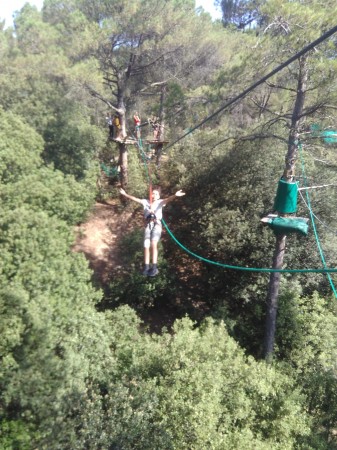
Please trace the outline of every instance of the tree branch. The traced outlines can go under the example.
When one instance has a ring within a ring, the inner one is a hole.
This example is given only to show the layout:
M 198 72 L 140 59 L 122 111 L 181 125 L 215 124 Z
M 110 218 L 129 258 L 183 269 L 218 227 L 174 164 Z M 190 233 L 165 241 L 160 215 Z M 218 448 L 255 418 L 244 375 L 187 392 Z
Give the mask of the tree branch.
M 86 83 L 85 82 L 84 86 L 89 92 L 93 97 L 97 98 L 106 104 L 112 109 L 118 113 L 122 112 L 117 108 L 107 99 L 102 95 Z

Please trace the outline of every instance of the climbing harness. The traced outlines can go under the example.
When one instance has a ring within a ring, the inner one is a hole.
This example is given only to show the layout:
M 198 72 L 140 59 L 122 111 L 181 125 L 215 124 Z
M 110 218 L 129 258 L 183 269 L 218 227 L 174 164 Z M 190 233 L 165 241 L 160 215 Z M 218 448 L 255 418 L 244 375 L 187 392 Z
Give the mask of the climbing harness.
M 150 232 L 150 240 L 152 240 L 155 233 L 156 232 L 161 233 L 162 226 L 160 221 L 156 219 L 154 214 L 149 214 L 146 219 L 147 225 L 146 223 L 146 228 L 148 228 Z M 159 227 L 160 229 L 157 228 Z
M 156 217 L 154 213 L 150 213 L 146 218 L 147 223 L 156 222 Z
M 160 225 L 160 221 L 158 220 L 157 219 L 155 214 L 153 213 L 151 213 L 146 216 L 146 226 L 150 228 L 149 229 L 152 235 L 154 229 L 156 225 Z

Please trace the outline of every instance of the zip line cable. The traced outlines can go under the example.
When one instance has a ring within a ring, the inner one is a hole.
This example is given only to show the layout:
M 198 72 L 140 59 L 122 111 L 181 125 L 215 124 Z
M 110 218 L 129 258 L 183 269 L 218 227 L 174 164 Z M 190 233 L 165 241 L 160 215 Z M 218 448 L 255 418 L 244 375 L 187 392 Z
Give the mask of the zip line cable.
M 244 98 L 246 95 L 268 79 L 283 69 L 291 63 L 311 50 L 332 35 L 337 32 L 337 25 L 325 33 L 320 37 L 314 41 L 309 44 L 290 58 L 263 77 L 258 81 L 253 84 L 241 93 L 226 103 L 221 107 L 209 116 L 202 120 L 200 123 L 193 127 L 187 132 L 166 147 L 166 150 L 171 147 L 178 142 L 213 118 L 217 115 L 222 111 L 240 99 Z
M 331 233 L 335 235 L 337 235 L 337 230 L 335 229 L 333 229 L 319 218 L 316 214 L 312 213 L 314 218 L 315 218 L 317 222 L 318 222 Z M 309 207 L 301 191 L 299 191 L 300 196 L 304 204 L 309 211 Z
M 272 273 L 276 272 L 281 273 L 337 273 L 337 268 L 307 269 L 283 269 L 261 268 L 247 267 L 230 265 L 219 262 L 213 261 L 203 257 L 191 251 L 178 241 L 178 240 L 173 234 L 168 227 L 163 218 L 162 220 L 164 225 L 170 236 L 176 243 L 179 246 L 186 252 L 198 259 L 204 262 L 222 267 L 222 268 L 243 271 L 253 272 Z
M 250 272 L 271 273 L 275 272 L 282 273 L 337 273 L 337 268 L 329 268 L 325 267 L 320 269 L 319 268 L 309 269 L 283 269 L 261 268 L 247 267 L 231 265 L 211 260 L 203 257 L 197 254 L 190 250 L 181 243 L 174 235 L 169 228 L 164 219 L 161 220 L 166 229 L 169 235 L 178 246 L 187 253 L 196 258 L 204 262 L 221 267 L 227 269 Z M 138 140 L 138 145 L 145 169 L 146 169 L 146 175 L 148 179 L 149 183 L 153 183 L 150 179 L 150 171 L 146 160 L 146 156 L 143 148 L 141 140 Z
M 327 268 L 327 266 L 324 255 L 323 250 L 321 246 L 316 227 L 315 221 L 311 207 L 310 199 L 310 195 L 307 189 L 305 192 L 311 220 L 312 225 L 316 242 L 321 259 L 322 262 L 325 269 Z M 304 178 L 304 184 L 307 185 L 306 180 L 306 176 L 304 163 L 303 156 L 303 150 L 301 142 L 299 142 L 298 146 L 299 150 L 302 169 L 302 173 Z M 335 296 L 336 299 L 337 297 L 337 293 L 332 279 L 330 273 L 327 273 L 327 275 L 330 285 Z
M 317 189 L 319 188 L 335 186 L 336 188 L 337 184 L 335 183 L 331 183 L 327 184 L 314 186 L 307 186 L 300 188 L 298 188 L 298 191 L 305 190 Z
M 271 273 L 275 272 L 282 273 L 327 273 L 331 286 L 337 299 L 337 293 L 332 281 L 330 274 L 337 272 L 337 268 L 327 268 L 323 252 L 319 242 L 312 211 L 310 207 L 310 213 L 316 240 L 324 267 L 320 269 L 284 269 L 256 268 L 230 265 L 210 260 L 194 253 L 181 244 L 171 231 L 164 220 L 163 218 L 162 221 L 171 238 L 186 252 L 199 259 L 202 261 L 228 269 L 255 272 L 266 272 Z M 180 137 L 168 146 L 165 148 L 168 149 L 220 113 L 222 111 L 240 99 L 243 98 L 250 92 L 294 61 L 337 32 L 337 25 L 309 44 L 300 51 L 278 66 L 273 70 L 224 105 Z M 149 176 L 149 169 L 146 163 L 144 162 L 147 170 L 147 174 L 151 187 L 152 181 Z M 141 150 L 141 154 L 144 153 L 140 139 L 138 145 Z M 306 191 L 308 204 L 310 206 L 310 199 L 308 193 Z

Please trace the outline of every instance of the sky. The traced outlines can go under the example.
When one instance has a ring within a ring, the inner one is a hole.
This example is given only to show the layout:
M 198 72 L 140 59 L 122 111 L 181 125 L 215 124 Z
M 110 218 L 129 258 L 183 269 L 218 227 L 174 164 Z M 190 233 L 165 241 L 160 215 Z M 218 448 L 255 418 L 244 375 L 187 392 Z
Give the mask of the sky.
M 13 24 L 12 17 L 14 11 L 19 10 L 23 7 L 25 3 L 29 3 L 36 6 L 39 9 L 41 9 L 43 4 L 43 0 L 2 0 L 0 3 L 0 18 L 1 20 L 5 19 L 5 27 L 13 26 L 11 25 Z
M 220 8 L 215 8 L 214 4 L 214 0 L 195 0 L 196 6 L 197 7 L 202 6 L 205 11 L 210 13 L 214 20 L 215 19 L 221 19 L 222 16 Z
M 23 7 L 25 3 L 29 3 L 36 6 L 40 10 L 43 4 L 43 0 L 2 0 L 0 4 L 0 18 L 1 20 L 5 19 L 5 27 L 12 26 L 13 22 L 12 21 L 12 16 L 15 10 L 19 10 Z M 209 12 L 214 19 L 221 18 L 221 12 L 214 7 L 214 0 L 196 0 L 196 7 L 202 6 L 205 11 Z

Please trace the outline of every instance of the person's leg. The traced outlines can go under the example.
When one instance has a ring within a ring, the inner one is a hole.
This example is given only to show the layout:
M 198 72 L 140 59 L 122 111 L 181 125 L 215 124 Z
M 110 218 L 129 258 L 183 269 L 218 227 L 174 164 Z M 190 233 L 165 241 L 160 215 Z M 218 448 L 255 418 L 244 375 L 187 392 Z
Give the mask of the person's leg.
M 150 231 L 147 226 L 145 229 L 144 238 L 144 264 L 143 275 L 148 275 L 148 273 L 150 269 Z
M 146 247 L 144 247 L 144 263 L 149 265 L 150 263 L 150 248 Z
M 158 241 L 156 240 L 152 240 L 151 243 L 151 250 L 152 264 L 157 264 L 158 256 Z
M 157 265 L 158 257 L 158 243 L 159 239 L 160 238 L 156 237 L 155 238 L 151 240 L 151 250 L 152 266 L 149 272 L 148 273 L 149 276 L 156 276 L 159 272 Z

